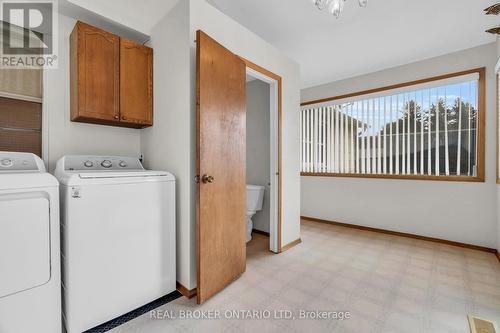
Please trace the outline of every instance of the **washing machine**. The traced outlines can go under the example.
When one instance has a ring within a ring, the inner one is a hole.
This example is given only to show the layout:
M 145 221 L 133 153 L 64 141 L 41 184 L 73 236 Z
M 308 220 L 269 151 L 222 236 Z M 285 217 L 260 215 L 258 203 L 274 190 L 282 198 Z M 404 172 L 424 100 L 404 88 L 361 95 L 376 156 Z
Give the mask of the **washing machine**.
M 57 180 L 47 172 L 41 159 L 35 155 L 24 153 L 0 152 L 0 333 L 23 333 L 28 332 L 61 333 L 61 297 L 59 225 L 59 192 Z
M 175 252 L 175 177 L 167 172 L 145 170 L 138 158 L 109 156 L 66 156 L 57 162 L 55 174 L 60 183 L 61 212 L 63 316 L 67 333 L 78 333 L 97 326 L 142 306 L 171 292 L 176 289 Z

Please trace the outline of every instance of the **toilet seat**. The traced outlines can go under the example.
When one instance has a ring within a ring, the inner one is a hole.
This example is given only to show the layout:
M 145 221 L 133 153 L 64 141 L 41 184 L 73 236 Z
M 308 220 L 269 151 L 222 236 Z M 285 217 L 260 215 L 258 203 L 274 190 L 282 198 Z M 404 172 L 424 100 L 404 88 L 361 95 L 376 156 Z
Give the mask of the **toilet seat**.
M 263 200 L 265 188 L 264 186 L 252 185 L 247 185 L 246 194 L 246 206 L 247 210 L 246 215 L 246 241 L 249 242 L 252 238 L 253 223 L 252 218 L 258 211 L 262 210 L 263 204 Z

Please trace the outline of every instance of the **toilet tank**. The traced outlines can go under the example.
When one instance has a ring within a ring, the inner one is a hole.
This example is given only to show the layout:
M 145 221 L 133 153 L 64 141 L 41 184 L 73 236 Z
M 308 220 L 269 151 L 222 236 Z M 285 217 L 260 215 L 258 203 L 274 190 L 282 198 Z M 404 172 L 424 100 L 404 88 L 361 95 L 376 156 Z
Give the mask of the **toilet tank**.
M 246 192 L 246 205 L 247 211 L 258 211 L 262 209 L 264 193 L 265 191 L 265 187 L 263 186 L 251 185 L 247 185 Z

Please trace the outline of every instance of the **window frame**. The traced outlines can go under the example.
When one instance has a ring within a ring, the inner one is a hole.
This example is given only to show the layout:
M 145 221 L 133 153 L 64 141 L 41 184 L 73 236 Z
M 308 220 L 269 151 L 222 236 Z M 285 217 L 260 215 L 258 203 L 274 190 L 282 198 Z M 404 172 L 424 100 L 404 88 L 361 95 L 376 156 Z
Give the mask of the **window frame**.
M 301 103 L 301 107 L 355 97 L 377 93 L 420 84 L 447 79 L 470 74 L 479 74 L 478 85 L 478 98 L 477 157 L 477 176 L 449 175 L 412 175 L 378 174 L 340 173 L 316 172 L 301 172 L 300 176 L 316 177 L 362 178 L 388 179 L 411 180 L 447 181 L 460 182 L 485 182 L 485 120 L 486 68 L 483 67 L 422 79 L 356 92 L 337 96 L 314 100 Z M 497 183 L 500 183 L 500 170 L 498 154 L 500 149 L 497 146 Z M 499 121 L 497 116 L 497 127 Z M 499 145 L 499 139 L 496 144 Z
M 500 132 L 499 134 L 500 128 L 500 58 L 495 68 L 496 88 L 496 184 L 500 184 Z

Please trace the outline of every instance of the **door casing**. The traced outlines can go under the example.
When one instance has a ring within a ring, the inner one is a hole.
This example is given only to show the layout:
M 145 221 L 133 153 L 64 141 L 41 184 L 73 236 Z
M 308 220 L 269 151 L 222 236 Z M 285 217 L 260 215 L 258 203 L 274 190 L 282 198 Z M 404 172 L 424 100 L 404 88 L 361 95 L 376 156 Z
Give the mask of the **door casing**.
M 247 73 L 256 78 L 269 84 L 270 88 L 270 122 L 271 154 L 270 158 L 271 164 L 271 189 L 270 194 L 271 198 L 270 213 L 271 211 L 270 222 L 270 238 L 269 251 L 276 253 L 282 253 L 282 247 L 282 187 L 282 120 L 282 78 L 258 65 L 240 56 L 247 66 Z

